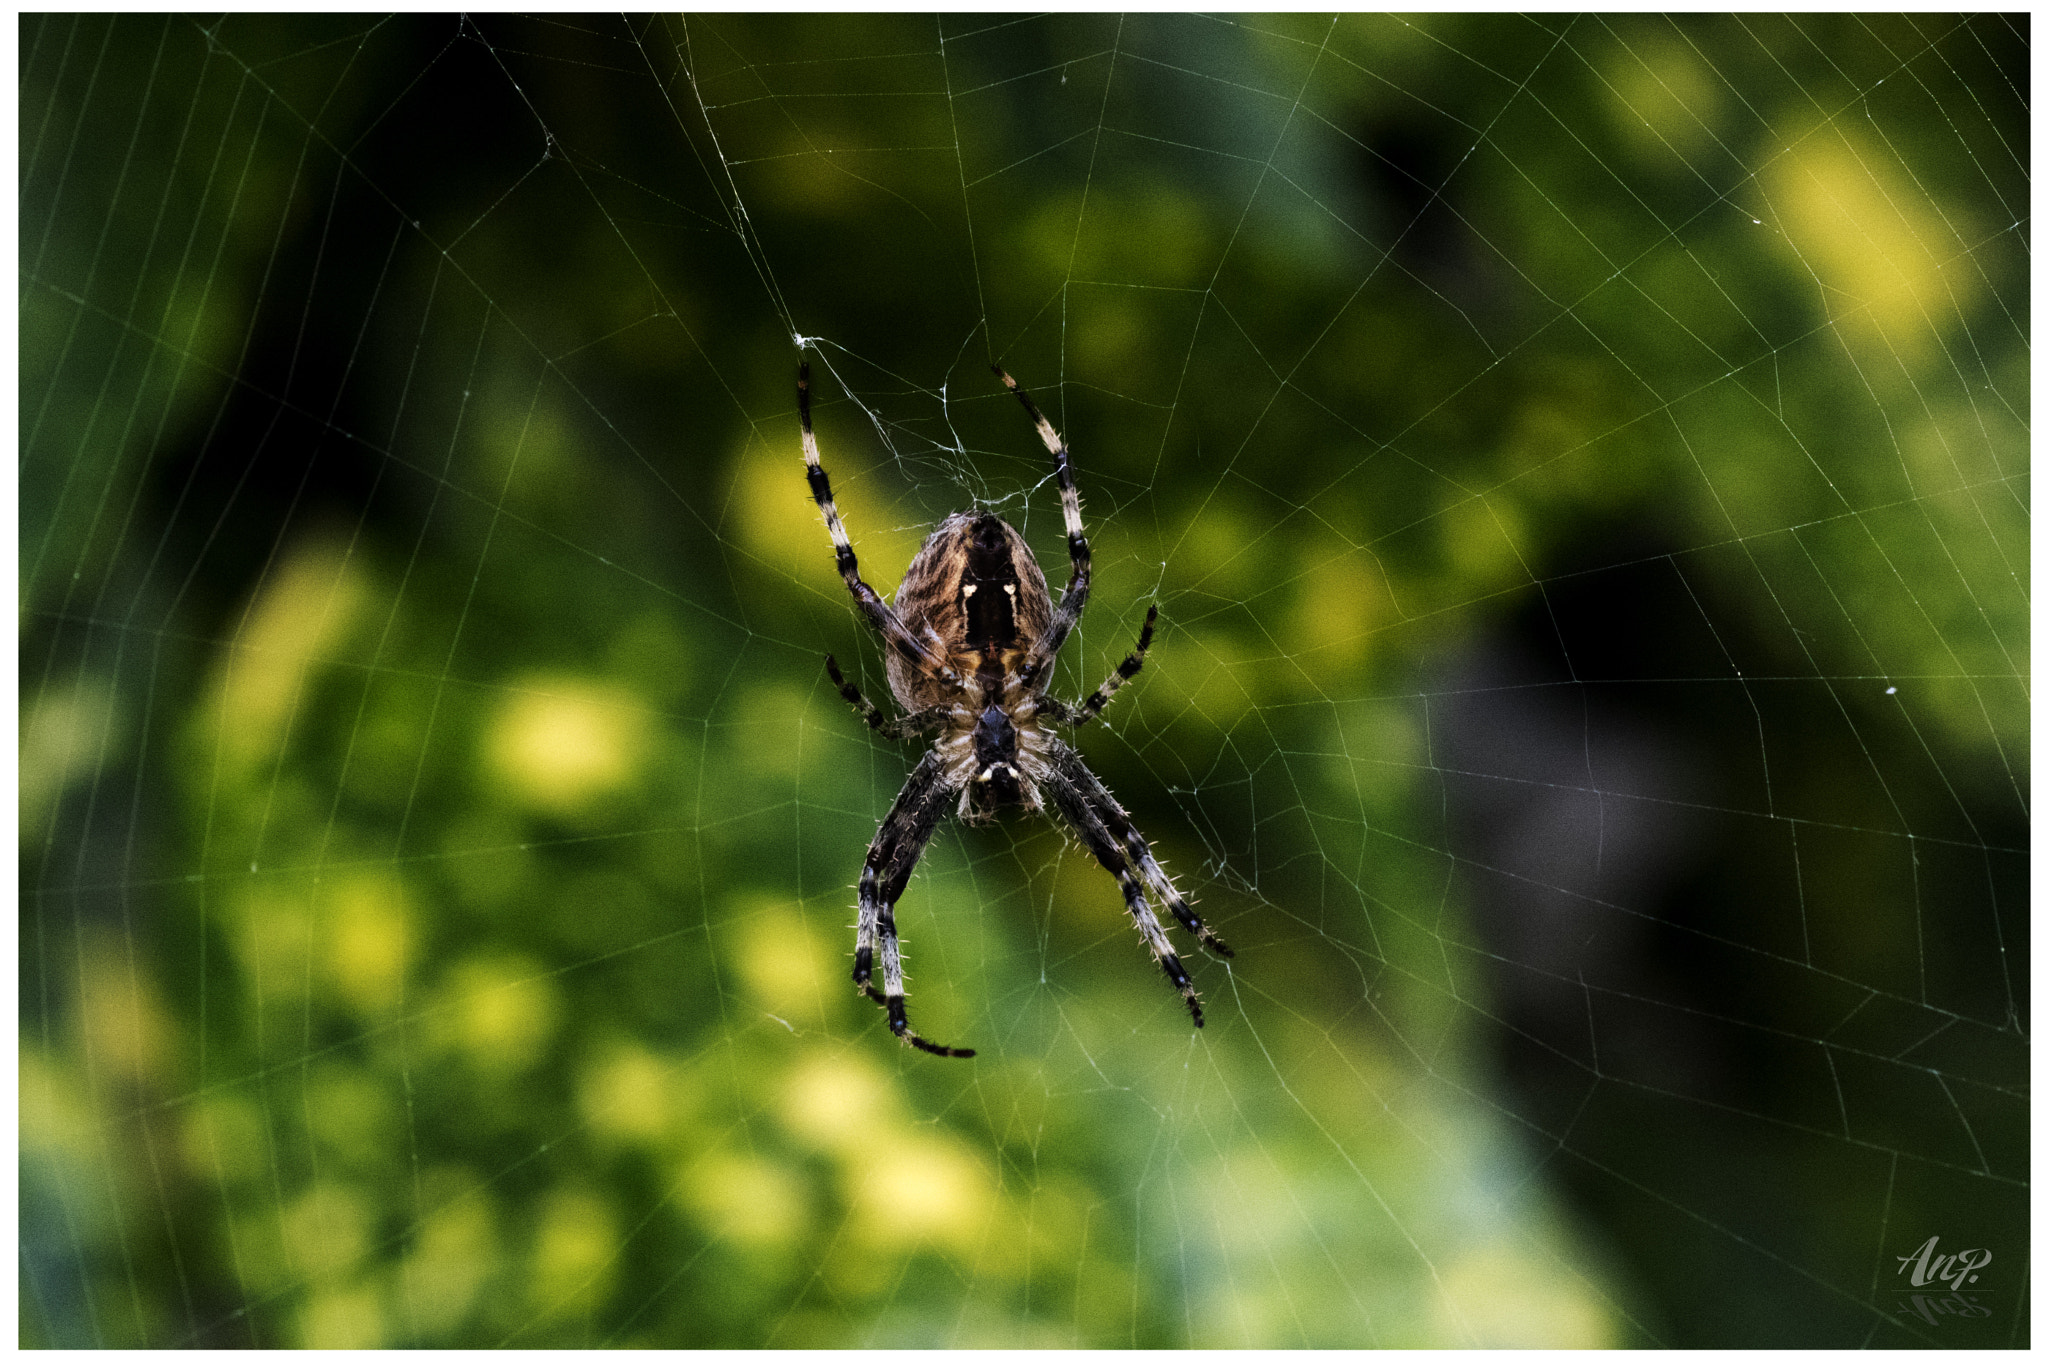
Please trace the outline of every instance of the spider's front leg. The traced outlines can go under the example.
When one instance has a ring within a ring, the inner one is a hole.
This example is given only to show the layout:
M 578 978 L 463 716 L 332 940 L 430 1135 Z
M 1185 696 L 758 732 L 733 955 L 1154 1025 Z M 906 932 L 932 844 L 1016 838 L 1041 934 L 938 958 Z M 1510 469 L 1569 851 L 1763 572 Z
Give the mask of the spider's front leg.
M 870 846 L 859 880 L 857 938 L 852 979 L 859 991 L 886 1009 L 891 1032 L 916 1049 L 939 1056 L 972 1058 L 974 1050 L 936 1045 L 917 1035 L 907 1023 L 903 975 L 893 909 L 947 805 L 959 793 L 959 786 L 945 778 L 945 765 L 936 751 L 928 752 L 912 772 Z M 884 985 L 879 992 L 871 983 L 877 944 L 880 948 Z
M 1022 387 L 998 365 L 992 367 L 997 376 L 1019 400 L 1033 421 L 1042 442 L 1054 459 L 1071 564 L 1071 577 L 1044 632 L 1036 641 L 1020 672 L 1027 683 L 1049 664 L 1080 617 L 1089 596 L 1092 571 L 1092 556 L 1083 528 L 1078 495 L 1065 442 Z
M 885 600 L 860 575 L 857 559 L 831 490 L 829 478 L 821 464 L 818 447 L 811 420 L 808 362 L 803 362 L 799 369 L 798 394 L 802 447 L 808 485 L 832 539 L 838 571 L 863 614 L 891 647 L 918 668 L 958 684 L 958 673 L 905 626 Z

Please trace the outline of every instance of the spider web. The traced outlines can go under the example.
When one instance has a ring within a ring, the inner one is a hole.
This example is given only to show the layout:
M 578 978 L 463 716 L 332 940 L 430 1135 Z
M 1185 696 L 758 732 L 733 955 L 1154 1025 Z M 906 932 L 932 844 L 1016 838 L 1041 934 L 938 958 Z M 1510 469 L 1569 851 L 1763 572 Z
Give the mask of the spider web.
M 21 1342 L 38 1345 L 2023 1346 L 2028 1342 L 2027 20 L 2023 17 L 1075 16 L 25 17 L 20 24 Z M 1113 881 L 1043 819 L 941 829 L 899 906 L 917 1028 L 972 1062 L 901 1051 L 845 980 L 859 858 L 912 762 L 850 714 L 819 664 L 829 650 L 880 700 L 880 655 L 852 612 L 800 474 L 792 378 L 812 362 L 820 442 L 868 580 L 888 592 L 935 521 L 970 504 L 999 510 L 1065 581 L 1058 501 L 1039 442 L 987 365 L 1016 374 L 1073 446 L 1096 583 L 1054 690 L 1084 696 L 1162 610 L 1147 668 L 1077 744 L 1238 954 L 1191 963 L 1210 1020 L 1198 1033 L 1131 931 Z

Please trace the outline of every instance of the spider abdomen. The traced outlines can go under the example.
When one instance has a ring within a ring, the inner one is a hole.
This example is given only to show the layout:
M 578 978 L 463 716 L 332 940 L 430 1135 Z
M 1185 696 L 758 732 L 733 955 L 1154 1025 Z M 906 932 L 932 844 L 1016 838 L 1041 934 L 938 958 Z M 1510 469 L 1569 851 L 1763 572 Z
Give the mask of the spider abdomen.
M 1004 696 L 1006 678 L 1014 674 L 1051 621 L 1052 609 L 1044 576 L 1023 537 L 1002 518 L 987 512 L 962 512 L 949 516 L 928 537 L 911 562 L 892 605 L 905 626 L 957 672 L 960 686 L 891 651 L 885 662 L 891 689 L 905 709 L 915 711 L 964 701 L 980 709 Z

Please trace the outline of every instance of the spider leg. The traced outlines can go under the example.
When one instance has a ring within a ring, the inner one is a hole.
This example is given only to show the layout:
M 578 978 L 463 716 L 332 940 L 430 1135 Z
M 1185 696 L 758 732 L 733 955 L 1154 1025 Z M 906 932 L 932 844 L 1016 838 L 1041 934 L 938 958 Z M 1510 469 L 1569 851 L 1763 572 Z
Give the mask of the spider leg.
M 1112 675 L 1080 706 L 1061 705 L 1054 713 L 1060 721 L 1074 727 L 1084 725 L 1101 712 L 1124 683 L 1136 675 L 1142 666 L 1153 636 L 1158 610 L 1156 605 L 1149 608 L 1136 649 L 1123 660 Z
M 863 695 L 855 684 L 843 676 L 833 655 L 829 653 L 824 657 L 828 674 L 841 694 L 871 728 L 883 737 L 893 741 L 930 729 L 943 720 L 947 712 L 946 708 L 936 706 L 891 720 Z
M 1088 721 L 1080 706 L 1071 705 L 1055 696 L 1040 693 L 1033 698 L 1036 713 L 1047 716 L 1057 723 L 1071 727 L 1077 727 Z
M 1234 951 L 1193 911 L 1151 852 L 1150 846 L 1123 808 L 1082 761 L 1078 753 L 1057 739 L 1048 739 L 1048 762 L 1094 811 L 1109 834 L 1118 842 L 1131 865 L 1184 928 L 1194 934 L 1201 945 L 1220 958 L 1234 958 Z
M 957 683 L 958 674 L 910 631 L 880 595 L 860 577 L 857 559 L 832 494 L 829 479 L 822 466 L 811 421 L 808 362 L 799 365 L 798 397 L 803 453 L 809 487 L 832 539 L 839 572 L 864 615 L 889 644 L 917 667 Z
M 1056 655 L 1082 613 L 1090 591 L 1092 559 L 1081 518 L 1078 494 L 1071 470 L 1068 449 L 1054 427 L 1046 420 L 1026 391 L 998 365 L 991 368 L 1010 391 L 1016 395 L 1035 424 L 1041 440 L 1054 460 L 1071 563 L 1071 575 L 1048 625 L 1035 644 L 1020 673 L 1027 684 Z
M 859 880 L 857 938 L 852 980 L 859 990 L 887 1011 L 891 1032 L 914 1048 L 939 1056 L 973 1057 L 974 1050 L 936 1045 L 917 1035 L 907 1023 L 902 966 L 893 909 L 950 800 L 958 793 L 958 787 L 946 779 L 944 763 L 936 751 L 928 753 L 911 773 L 870 846 Z M 877 944 L 880 948 L 884 985 L 879 991 L 871 984 Z
M 1146 898 L 1145 888 L 1150 879 L 1128 853 L 1125 831 L 1134 832 L 1120 808 L 1073 751 L 1055 742 L 1052 767 L 1043 782 L 1066 820 L 1100 864 L 1119 881 L 1131 919 L 1169 981 L 1179 990 L 1197 1027 L 1204 1026 L 1198 995 L 1188 974 Z M 1164 897 L 1184 925 L 1194 916 L 1166 881 Z

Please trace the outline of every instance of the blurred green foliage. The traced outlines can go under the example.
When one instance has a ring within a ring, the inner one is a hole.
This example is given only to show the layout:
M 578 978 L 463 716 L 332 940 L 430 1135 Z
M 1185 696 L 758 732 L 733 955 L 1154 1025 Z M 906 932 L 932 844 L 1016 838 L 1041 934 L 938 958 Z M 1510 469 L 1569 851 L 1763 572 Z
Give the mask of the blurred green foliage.
M 229 16 L 21 20 L 22 1343 L 39 1346 L 1577 1345 L 1960 1340 L 1898 1323 L 1872 1281 L 1901 1225 L 1997 1234 L 2004 1291 L 2024 1283 L 2027 298 L 2024 19 L 1858 18 L 698 16 L 623 20 Z M 1756 1073 L 1725 1089 L 1585 1077 L 1551 1114 L 1504 1094 L 1498 946 L 1468 919 L 1480 876 L 1445 805 L 1444 666 L 1587 571 L 1668 564 L 1711 672 L 1573 677 L 1661 695 L 1694 726 L 1716 841 L 1673 949 L 1732 957 L 1705 1019 L 1740 1034 Z M 947 1064 L 899 1050 L 845 980 L 852 878 L 907 765 L 848 714 L 818 665 L 829 649 L 884 690 L 800 476 L 792 386 L 796 337 L 811 346 L 821 444 L 870 581 L 892 587 L 931 523 L 974 498 L 998 506 L 1064 571 L 1043 453 L 985 367 L 997 358 L 1034 390 L 1074 447 L 1095 550 L 1096 596 L 1057 685 L 1078 695 L 1125 652 L 1151 600 L 1166 620 L 1152 663 L 1081 747 L 1240 954 L 1196 971 L 1213 1021 L 1195 1037 L 1124 922 L 1115 885 L 1044 823 L 940 833 L 902 905 L 916 1025 L 981 1057 Z

